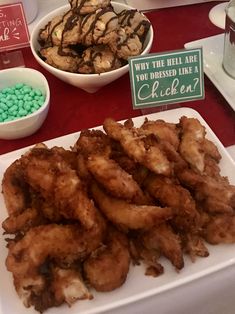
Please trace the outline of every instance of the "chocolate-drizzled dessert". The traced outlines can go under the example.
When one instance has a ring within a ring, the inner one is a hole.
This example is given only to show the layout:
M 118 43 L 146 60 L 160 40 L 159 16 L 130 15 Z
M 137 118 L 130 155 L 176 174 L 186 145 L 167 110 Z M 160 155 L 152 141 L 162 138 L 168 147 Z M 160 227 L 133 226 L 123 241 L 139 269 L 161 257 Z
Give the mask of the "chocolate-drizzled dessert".
M 41 46 L 40 53 L 45 62 L 59 69 L 70 72 L 87 74 L 107 72 L 119 68 L 127 63 L 128 57 L 139 55 L 143 50 L 143 44 L 151 24 L 146 17 L 136 10 L 125 10 L 120 13 L 115 12 L 109 0 L 69 0 L 70 5 L 70 9 L 62 15 L 54 17 L 40 32 L 38 40 Z
M 84 46 L 88 46 L 100 44 L 109 44 L 113 40 L 115 36 L 116 30 L 119 26 L 118 18 L 117 16 L 111 7 L 107 7 L 109 8 L 100 9 L 95 12 L 91 14 L 86 15 L 83 19 L 81 23 L 81 42 Z
M 79 73 L 101 73 L 110 71 L 118 68 L 122 66 L 121 62 L 112 52 L 109 46 L 101 45 L 89 47 L 83 52 L 82 56 L 82 60 L 79 65 L 78 69 Z
M 39 41 L 42 46 L 61 46 L 65 47 L 77 44 L 80 40 L 81 17 L 78 15 L 76 15 L 70 10 L 63 15 L 53 18 L 45 27 L 45 28 L 40 31 L 39 37 Z
M 110 0 L 69 0 L 71 7 L 77 14 L 81 15 L 85 15 L 90 13 L 94 13 L 96 10 L 110 6 Z
M 126 27 L 121 27 L 117 30 L 116 35 L 116 39 L 112 42 L 110 43 L 110 47 L 114 54 L 116 54 L 118 58 L 120 58 L 126 60 L 131 56 L 135 56 L 140 54 L 141 53 L 143 48 L 143 44 L 139 36 L 135 33 L 132 30 L 129 26 L 124 26 Z
M 64 71 L 70 72 L 77 73 L 78 65 L 81 61 L 81 58 L 74 50 L 67 47 L 63 49 L 64 54 L 60 54 L 59 51 L 60 47 L 58 46 L 55 46 L 51 47 L 43 48 L 39 51 L 42 57 L 46 62 L 54 67 Z

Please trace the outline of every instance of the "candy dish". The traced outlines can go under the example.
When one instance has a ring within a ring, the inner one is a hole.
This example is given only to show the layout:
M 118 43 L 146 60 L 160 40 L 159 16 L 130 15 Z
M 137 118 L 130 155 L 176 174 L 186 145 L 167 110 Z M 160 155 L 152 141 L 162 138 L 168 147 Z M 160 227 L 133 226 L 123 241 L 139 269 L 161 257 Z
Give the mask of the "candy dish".
M 30 135 L 36 132 L 42 125 L 47 115 L 49 109 L 50 101 L 50 92 L 48 83 L 46 79 L 43 74 L 36 70 L 29 68 L 13 68 L 0 71 L 0 90 L 4 90 L 2 89 L 13 86 L 17 84 L 26 84 L 30 86 L 34 89 L 40 90 L 44 96 L 45 100 L 38 110 L 37 110 L 32 113 L 14 120 L 9 121 L 5 122 L 0 122 L 0 139 L 16 139 L 25 137 Z
M 53 17 L 58 16 L 68 11 L 70 7 L 69 5 L 65 5 L 51 12 L 42 18 L 35 26 L 32 31 L 30 45 L 32 52 L 36 60 L 42 67 L 55 76 L 61 80 L 76 87 L 80 88 L 90 93 L 94 93 L 95 92 L 104 86 L 114 81 L 129 71 L 129 65 L 127 64 L 117 69 L 108 72 L 97 74 L 84 74 L 67 72 L 56 68 L 48 64 L 42 60 L 38 53 L 40 46 L 38 42 L 38 37 L 40 30 L 44 28 L 47 23 L 52 20 Z M 152 45 L 153 39 L 153 29 L 151 25 L 147 35 L 144 44 L 144 49 L 141 54 L 142 55 L 147 54 L 150 50 Z M 116 13 L 118 13 L 124 10 L 134 9 L 129 6 L 122 3 L 118 3 L 112 2 L 112 5 Z

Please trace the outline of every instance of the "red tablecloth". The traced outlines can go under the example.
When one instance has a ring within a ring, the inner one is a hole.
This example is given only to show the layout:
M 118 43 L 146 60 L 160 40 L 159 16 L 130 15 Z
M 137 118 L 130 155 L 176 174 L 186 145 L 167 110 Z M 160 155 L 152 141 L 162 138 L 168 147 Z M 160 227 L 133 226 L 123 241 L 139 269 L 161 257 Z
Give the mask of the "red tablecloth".
M 53 138 L 102 124 L 105 118 L 109 116 L 118 120 L 141 115 L 141 111 L 132 109 L 129 75 L 127 74 L 111 84 L 106 86 L 94 94 L 89 94 L 81 90 L 66 84 L 49 74 L 36 63 L 29 48 L 23 50 L 26 66 L 34 68 L 41 71 L 47 77 L 51 91 L 51 104 L 48 116 L 40 130 L 32 136 L 17 140 L 0 140 L 0 154 Z M 147 14 L 153 25 L 155 33 L 153 46 L 151 52 L 160 52 L 183 48 L 185 43 L 191 41 L 222 33 L 222 30 L 213 25 L 208 18 L 208 14 L 211 8 L 218 3 L 213 2 L 163 9 L 156 11 Z M 229 146 L 235 143 L 235 113 L 223 97 L 210 81 L 205 76 L 205 91 L 206 95 L 204 100 L 188 102 L 179 104 L 179 106 L 186 106 L 197 110 L 213 130 L 224 145 Z

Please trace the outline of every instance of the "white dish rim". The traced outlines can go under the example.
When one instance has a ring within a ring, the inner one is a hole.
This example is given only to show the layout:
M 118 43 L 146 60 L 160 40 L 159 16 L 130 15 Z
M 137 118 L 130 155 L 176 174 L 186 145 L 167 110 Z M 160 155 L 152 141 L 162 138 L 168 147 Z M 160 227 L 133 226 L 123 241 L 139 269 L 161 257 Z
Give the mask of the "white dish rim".
M 210 63 L 210 59 L 206 58 L 205 52 L 205 49 L 203 49 L 204 68 L 204 72 L 219 91 L 223 96 L 225 99 L 229 104 L 234 111 L 235 109 L 235 98 L 233 99 L 228 93 L 228 91 L 222 88 L 220 82 L 221 77 L 219 74 L 223 74 L 223 78 L 224 78 L 230 82 L 234 82 L 232 83 L 235 84 L 235 80 L 233 79 L 223 70 L 222 65 L 222 59 L 221 62 L 221 68 L 220 70 L 218 75 L 215 76 L 211 71 L 210 68 L 213 68 L 213 63 Z M 222 45 L 223 43 L 224 33 L 213 36 L 186 43 L 184 44 L 185 48 L 189 48 L 190 49 L 198 47 L 202 47 L 208 44 L 209 42 L 214 41 L 220 41 Z M 218 56 L 218 51 L 215 49 L 216 56 Z

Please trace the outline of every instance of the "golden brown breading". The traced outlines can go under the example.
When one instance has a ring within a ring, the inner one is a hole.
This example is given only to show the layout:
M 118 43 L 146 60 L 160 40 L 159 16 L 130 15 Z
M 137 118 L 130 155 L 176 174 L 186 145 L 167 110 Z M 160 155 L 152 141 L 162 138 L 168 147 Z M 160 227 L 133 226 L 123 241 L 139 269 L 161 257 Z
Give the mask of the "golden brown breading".
M 181 245 L 180 237 L 175 233 L 173 232 L 172 228 L 168 225 L 164 223 L 154 227 L 142 235 L 142 240 L 145 246 L 149 249 L 158 249 L 162 255 L 163 255 L 168 258 L 171 262 L 176 268 L 177 269 L 182 269 L 184 266 L 183 253 Z
M 31 187 L 40 192 L 40 193 L 49 203 L 53 203 L 63 217 L 67 219 L 72 219 L 79 220 L 83 226 L 89 229 L 100 223 L 96 220 L 99 215 L 93 203 L 88 197 L 85 189 L 81 181 L 74 170 L 72 170 L 68 163 L 55 151 L 47 149 L 36 149 L 38 148 L 32 150 L 28 156 L 24 158 L 25 170 L 25 176 Z
M 211 218 L 210 222 L 206 225 L 203 231 L 203 234 L 207 242 L 211 244 L 230 243 L 235 243 L 235 216 L 217 215 L 218 216 L 211 217 Z
M 145 274 L 157 277 L 165 271 L 159 262 L 164 256 L 171 261 L 177 272 L 184 267 L 184 254 L 188 254 L 193 263 L 198 256 L 207 257 L 209 252 L 205 244 L 235 243 L 235 186 L 231 185 L 228 179 L 220 174 L 220 155 L 215 145 L 205 138 L 205 129 L 197 119 L 182 117 L 179 124 L 166 123 L 162 121 L 146 121 L 141 128 L 135 128 L 131 118 L 122 124 L 107 118 L 104 125 L 107 134 L 100 130 L 83 131 L 74 146 L 68 150 L 58 147 L 49 148 L 44 144 L 38 144 L 10 166 L 5 172 L 2 187 L 9 215 L 2 225 L 6 232 L 11 234 L 11 239 L 7 239 L 8 256 L 6 262 L 7 269 L 12 272 L 16 291 L 27 307 L 32 306 L 41 313 L 48 308 L 66 303 L 70 306 L 76 300 L 93 298 L 85 282 L 98 291 L 110 291 L 122 285 L 127 277 L 131 258 L 134 264 L 144 263 L 146 267 Z
M 182 235 L 181 233 L 182 243 L 183 249 L 185 253 L 189 255 L 193 263 L 195 261 L 197 256 L 203 257 L 207 257 L 209 256 L 209 252 L 205 244 L 203 239 L 200 235 L 191 233 L 183 233 Z
M 235 186 L 229 184 L 226 179 L 220 178 L 219 179 L 196 173 L 192 170 L 185 169 L 177 173 L 178 177 L 182 183 L 191 189 L 194 194 L 195 199 L 199 202 L 201 207 L 208 212 L 213 213 L 220 213 L 231 214 L 234 212 L 235 204 Z
M 52 268 L 52 272 L 53 280 L 51 284 L 51 288 L 56 304 L 61 304 L 65 302 L 70 306 L 78 300 L 88 299 L 92 299 L 93 297 L 86 286 L 79 271 L 75 269 L 64 269 L 57 266 Z
M 97 183 L 93 183 L 91 187 L 91 192 L 93 197 L 99 208 L 106 217 L 112 222 L 116 225 L 121 228 L 128 229 L 148 229 L 157 224 L 159 224 L 173 217 L 172 209 L 168 207 L 163 208 L 158 206 L 144 205 L 140 205 L 132 204 L 128 203 L 123 200 L 112 197 L 108 195 L 98 187 Z
M 39 267 L 48 259 L 53 259 L 54 262 L 64 265 L 69 265 L 77 260 L 83 260 L 94 250 L 100 245 L 101 240 L 92 233 L 82 229 L 77 224 L 63 226 L 61 225 L 51 224 L 49 225 L 43 225 L 36 227 L 30 229 L 23 238 L 14 244 L 11 244 L 6 262 L 7 269 L 12 272 L 14 277 L 17 282 L 17 287 L 19 295 L 23 298 L 26 306 L 33 305 L 33 295 L 37 290 L 37 295 L 41 294 L 44 289 L 45 289 L 46 279 L 39 271 Z
M 172 208 L 174 214 L 174 218 L 172 222 L 177 229 L 182 230 L 194 229 L 197 227 L 199 220 L 199 214 L 197 211 L 195 203 L 189 191 L 182 187 L 177 181 L 175 182 L 170 178 L 154 175 L 150 175 L 145 182 L 145 186 L 151 195 L 159 201 L 162 206 L 166 206 Z
M 142 134 L 148 135 L 152 134 L 162 141 L 170 143 L 173 147 L 177 150 L 179 146 L 179 137 L 177 128 L 175 124 L 169 123 L 166 122 L 162 120 L 150 121 L 146 119 L 143 124 L 139 129 Z
M 205 154 L 203 150 L 202 146 L 205 136 L 205 127 L 201 125 L 197 119 L 193 118 L 188 118 L 184 116 L 180 118 L 180 123 L 181 133 L 181 140 L 179 149 L 182 156 L 190 165 L 194 169 L 200 173 L 204 171 L 205 164 L 204 163 L 204 158 Z
M 161 255 L 159 248 L 146 248 L 142 242 L 142 235 L 139 236 L 132 238 L 130 238 L 130 252 L 133 262 L 134 265 L 139 265 L 142 261 L 146 266 L 146 268 L 145 275 L 150 276 L 156 277 L 164 273 L 164 267 L 160 264 L 158 260 Z
M 113 160 L 105 156 L 99 155 L 93 155 L 88 158 L 87 162 L 87 166 L 89 170 L 97 181 L 113 196 L 119 198 L 125 199 L 134 203 L 139 204 L 145 204 L 147 201 L 147 199 L 137 183 L 130 174 L 129 174 L 124 170 Z
M 91 154 L 96 154 L 96 153 L 104 155 L 109 156 L 111 152 L 111 141 L 109 137 L 103 132 L 100 130 L 85 130 L 80 133 L 80 135 L 73 148 L 74 151 L 78 153 L 82 153 L 85 157 L 87 157 Z
M 221 159 L 221 155 L 218 149 L 215 144 L 211 141 L 205 138 L 204 139 L 202 145 L 203 145 L 203 149 L 206 154 L 207 155 L 212 158 L 218 163 Z
M 27 231 L 32 227 L 40 225 L 45 223 L 46 219 L 40 214 L 36 208 L 26 208 L 22 213 L 16 214 L 11 214 L 7 219 L 3 221 L 2 226 L 6 233 L 9 234 L 14 234 L 19 232 L 23 233 Z
M 153 146 L 149 145 L 145 146 L 145 142 L 143 137 L 140 137 L 134 128 L 132 129 L 127 128 L 119 123 L 110 118 L 106 118 L 104 122 L 104 128 L 106 132 L 109 136 L 115 140 L 119 141 L 124 150 L 128 156 L 132 158 L 136 162 L 143 164 L 147 168 L 155 173 L 162 174 L 169 176 L 172 172 L 172 168 L 170 163 L 166 157 L 165 153 L 156 145 Z
M 128 245 L 128 240 L 126 236 L 122 233 L 118 231 L 113 228 L 109 228 L 106 240 L 103 246 L 94 251 L 88 259 L 84 263 L 84 267 L 85 275 L 88 280 L 89 284 L 98 291 L 111 291 L 121 286 L 125 282 L 129 270 L 130 260 L 130 255 Z
M 4 200 L 7 210 L 9 214 L 20 213 L 28 206 L 28 202 L 29 195 L 28 186 L 24 178 L 23 173 L 23 168 L 20 160 L 17 160 L 11 164 L 6 170 L 3 177 L 2 184 L 2 189 Z

